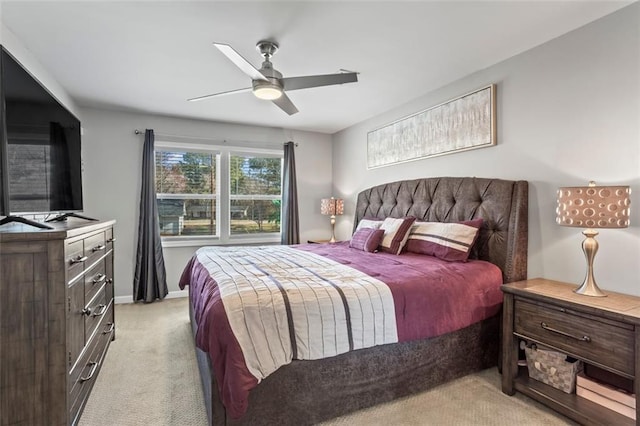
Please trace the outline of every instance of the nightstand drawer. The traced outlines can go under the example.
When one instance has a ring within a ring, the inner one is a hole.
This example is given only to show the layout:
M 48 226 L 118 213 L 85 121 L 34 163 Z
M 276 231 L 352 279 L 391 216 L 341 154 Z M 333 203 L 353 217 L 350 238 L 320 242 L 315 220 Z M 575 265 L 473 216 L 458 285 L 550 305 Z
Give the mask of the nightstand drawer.
M 514 332 L 521 336 L 533 339 L 579 357 L 585 360 L 634 376 L 634 329 L 631 325 L 592 316 L 588 314 L 541 303 L 533 303 L 516 299 L 515 304 Z

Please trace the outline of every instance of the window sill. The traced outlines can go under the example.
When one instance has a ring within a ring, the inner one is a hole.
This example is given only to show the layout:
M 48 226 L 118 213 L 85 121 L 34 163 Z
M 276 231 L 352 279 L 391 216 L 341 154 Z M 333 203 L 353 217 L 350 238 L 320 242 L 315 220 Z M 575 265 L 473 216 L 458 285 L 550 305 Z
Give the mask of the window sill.
M 218 246 L 244 245 L 279 244 L 281 240 L 280 234 L 275 235 L 268 235 L 259 237 L 253 236 L 235 236 L 224 240 L 214 237 L 166 237 L 162 238 L 162 248 L 187 247 Z

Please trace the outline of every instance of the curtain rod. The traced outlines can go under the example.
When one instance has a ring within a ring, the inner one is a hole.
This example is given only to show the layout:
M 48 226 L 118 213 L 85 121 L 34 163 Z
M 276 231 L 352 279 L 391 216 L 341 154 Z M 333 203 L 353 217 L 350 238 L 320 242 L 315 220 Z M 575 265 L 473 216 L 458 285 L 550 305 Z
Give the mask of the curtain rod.
M 178 135 L 161 133 L 157 133 L 157 135 L 168 137 L 182 138 L 191 139 L 196 139 L 200 140 L 213 141 L 212 139 L 208 138 L 193 136 Z M 144 130 L 134 129 L 134 134 L 138 135 L 142 134 L 142 135 L 146 134 Z M 294 142 L 294 146 L 298 147 L 299 143 L 298 142 Z M 229 142 L 227 140 L 222 140 L 221 142 L 225 143 Z M 252 142 L 250 141 L 243 141 L 246 142 Z M 283 145 L 287 143 L 286 141 Z

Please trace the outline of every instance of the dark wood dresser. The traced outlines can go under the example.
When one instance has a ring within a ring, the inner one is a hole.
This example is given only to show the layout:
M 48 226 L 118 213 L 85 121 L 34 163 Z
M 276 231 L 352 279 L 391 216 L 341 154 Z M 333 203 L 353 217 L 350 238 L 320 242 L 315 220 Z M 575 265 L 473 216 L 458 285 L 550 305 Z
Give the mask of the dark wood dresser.
M 569 394 L 528 377 L 527 367 L 518 367 L 518 349 L 520 340 L 532 342 L 568 355 L 633 383 L 636 403 L 640 395 L 640 298 L 607 291 L 607 297 L 591 297 L 573 293 L 574 285 L 538 278 L 503 285 L 504 298 L 503 311 L 503 345 L 502 388 L 504 393 L 511 395 L 518 391 L 585 425 L 640 425 L 640 416 L 636 416 L 637 421 L 573 393 Z
M 77 424 L 110 343 L 115 337 L 113 296 L 114 276 L 114 221 L 89 222 L 70 218 L 68 222 L 52 224 L 54 230 L 41 230 L 25 225 L 7 225 L 0 227 L 0 425 L 60 425 Z

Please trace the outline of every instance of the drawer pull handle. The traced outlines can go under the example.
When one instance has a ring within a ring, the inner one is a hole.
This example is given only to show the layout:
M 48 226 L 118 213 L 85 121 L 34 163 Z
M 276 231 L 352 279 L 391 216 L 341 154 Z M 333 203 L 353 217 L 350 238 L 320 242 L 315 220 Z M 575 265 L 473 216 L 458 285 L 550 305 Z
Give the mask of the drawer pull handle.
M 107 326 L 109 326 L 108 330 L 105 330 L 101 333 L 104 335 L 111 333 L 114 329 L 115 328 L 115 324 L 113 323 L 108 323 Z
M 107 247 L 104 245 L 100 245 L 95 247 L 91 250 L 94 252 L 100 251 L 105 249 Z
M 107 308 L 107 306 L 103 304 L 99 304 L 97 308 L 97 309 L 90 315 L 94 317 L 101 316 L 106 312 Z
M 554 328 L 548 326 L 545 322 L 541 322 L 541 327 L 544 329 L 561 335 L 572 338 L 576 340 L 583 341 L 588 343 L 592 341 L 590 337 L 586 335 L 579 337 Z
M 109 243 L 115 242 L 116 240 L 116 238 L 114 237 L 112 238 L 110 238 L 106 241 Z
M 91 365 L 91 368 L 89 373 L 88 376 L 84 377 L 80 377 L 80 382 L 84 382 L 92 379 L 98 367 L 98 363 L 96 362 L 92 362 L 87 365 Z
M 92 282 L 94 285 L 99 283 L 105 280 L 106 279 L 106 275 L 104 274 L 99 274 L 96 278 L 92 280 Z
M 88 258 L 88 256 L 77 256 L 77 257 L 70 260 L 70 264 L 72 265 L 74 264 L 81 263 L 85 262 Z
M 94 317 L 103 315 L 106 311 L 107 306 L 103 304 L 100 304 L 95 311 L 90 307 L 84 308 L 81 313 L 85 315 Z

